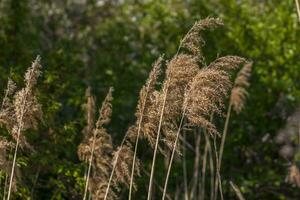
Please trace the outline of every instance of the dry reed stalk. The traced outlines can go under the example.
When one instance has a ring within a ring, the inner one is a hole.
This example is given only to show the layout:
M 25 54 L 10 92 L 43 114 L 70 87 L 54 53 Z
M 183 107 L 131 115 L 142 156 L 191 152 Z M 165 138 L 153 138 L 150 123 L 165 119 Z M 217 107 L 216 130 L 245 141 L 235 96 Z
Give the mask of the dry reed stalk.
M 162 198 L 162 200 L 164 200 L 167 192 L 167 187 L 170 173 L 171 169 L 171 164 L 174 158 L 175 152 L 176 147 L 175 149 L 175 147 L 177 144 L 178 139 L 179 135 L 179 133 L 183 125 L 184 118 L 186 110 L 186 106 L 183 111 L 183 114 L 181 119 L 180 122 L 177 134 L 176 133 L 176 138 L 174 144 L 174 148 L 173 148 L 169 164 L 167 173 L 164 186 L 164 190 Z
M 154 178 L 153 182 L 159 189 L 162 193 L 163 191 L 163 189 L 155 179 Z M 143 168 L 142 169 L 143 173 L 144 173 L 149 177 L 150 177 L 150 173 L 146 170 Z M 171 198 L 169 194 L 166 194 L 166 198 L 169 200 L 171 200 Z
M 199 170 L 200 154 L 200 153 L 201 135 L 197 133 L 197 128 L 195 131 L 195 154 L 193 176 L 192 188 L 191 190 L 190 199 L 194 199 L 194 197 L 197 197 L 197 186 L 199 174 Z
M 300 24 L 300 8 L 298 0 L 295 0 L 296 8 L 298 19 Z
M 189 199 L 188 190 L 187 177 L 187 173 L 186 158 L 186 150 L 184 146 L 182 146 L 183 158 L 182 157 L 183 161 L 182 163 L 183 167 L 183 171 L 184 183 L 184 192 L 185 200 L 188 200 Z M 186 134 L 187 133 L 183 132 L 184 142 L 186 139 Z
M 205 138 L 208 145 L 208 150 L 206 151 L 208 151 L 207 155 L 209 159 L 210 178 L 210 199 L 213 200 L 214 200 L 214 176 L 215 178 L 214 170 L 215 172 L 214 167 L 213 156 L 211 144 L 209 138 L 208 133 L 206 133 L 205 136 L 207 138 Z M 205 197 L 206 196 L 202 197 L 205 198 Z M 204 189 L 205 191 L 205 188 Z
M 108 198 L 109 190 L 111 185 L 113 181 L 113 177 L 116 167 L 117 163 L 119 159 L 119 153 L 115 153 L 114 156 L 114 160 L 111 172 L 109 176 L 109 178 L 105 192 L 104 199 L 105 200 Z M 123 146 L 126 140 L 127 136 L 128 135 L 125 135 L 120 145 L 120 147 L 124 147 Z
M 205 184 L 206 172 L 207 160 L 209 145 L 209 143 L 206 136 L 205 138 L 205 146 L 203 158 L 202 163 L 202 168 L 201 173 L 202 177 L 201 178 L 201 182 L 200 186 L 201 186 L 199 189 L 200 193 L 199 191 L 199 199 L 204 200 L 205 196 Z M 204 135 L 206 134 L 205 132 Z
M 221 182 L 220 173 L 224 148 L 226 138 L 228 130 L 228 127 L 232 108 L 236 113 L 240 113 L 243 108 L 248 94 L 245 87 L 249 87 L 249 81 L 251 74 L 253 62 L 247 62 L 243 67 L 238 73 L 234 83 L 234 86 L 231 92 L 228 108 L 226 116 L 225 123 L 222 136 L 221 141 L 218 158 L 217 173 L 217 178 L 220 179 L 215 181 L 215 187 L 218 188 L 219 181 L 220 182 Z M 220 188 L 221 191 L 221 185 L 219 188 Z
M 14 95 L 14 99 L 13 103 L 9 102 L 5 102 L 6 105 L 1 105 L 6 108 L 1 110 L 0 118 L 2 123 L 5 124 L 8 130 L 16 141 L 13 159 L 10 176 L 7 199 L 10 199 L 14 177 L 16 162 L 17 154 L 19 145 L 27 147 L 30 147 L 26 140 L 25 136 L 20 134 L 27 129 L 32 128 L 36 128 L 38 124 L 38 120 L 42 120 L 42 114 L 41 107 L 38 103 L 35 95 L 33 91 L 33 87 L 37 84 L 37 80 L 41 73 L 40 69 L 41 67 L 40 62 L 40 58 L 38 55 L 36 59 L 32 64 L 25 74 L 24 78 L 25 82 L 25 88 L 19 91 Z
M 167 97 L 168 87 L 168 83 L 167 81 L 166 86 L 167 84 L 166 89 L 164 92 L 163 102 L 161 108 L 159 123 L 158 129 L 157 132 L 156 140 L 155 145 L 153 157 L 152 161 L 151 170 L 149 183 L 148 190 L 147 200 L 151 200 L 152 189 L 152 185 L 154 173 L 154 170 L 156 158 L 158 147 L 158 145 L 160 134 L 162 122 L 164 111 L 165 106 Z
M 133 160 L 131 174 L 130 182 L 129 193 L 128 199 L 130 200 L 132 195 L 133 177 L 135 169 L 136 156 L 137 152 L 138 143 L 142 126 L 143 118 L 146 105 L 147 106 L 151 105 L 152 103 L 148 101 L 151 101 L 149 96 L 155 92 L 155 87 L 157 83 L 158 76 L 160 75 L 161 71 L 161 63 L 163 59 L 162 55 L 158 60 L 154 63 L 153 68 L 145 85 L 142 89 L 140 93 L 139 101 L 138 105 L 137 114 L 136 113 L 138 124 L 137 135 L 136 135 Z M 149 105 L 146 104 L 148 103 Z
M 238 200 L 245 200 L 245 199 L 242 194 L 239 188 L 238 189 L 238 185 L 237 187 L 231 180 L 230 183 L 230 184 L 238 198 L 240 199 Z
M 216 139 L 216 133 L 213 138 L 214 149 L 215 155 L 216 170 L 215 174 L 215 178 L 214 195 L 214 199 L 217 200 L 218 198 L 218 190 L 219 190 L 221 198 L 221 200 L 225 199 L 223 198 L 222 185 L 221 186 L 220 181 L 221 179 L 220 174 L 218 170 L 219 162 L 218 157 L 218 153 Z M 219 183 L 216 183 L 217 182 Z

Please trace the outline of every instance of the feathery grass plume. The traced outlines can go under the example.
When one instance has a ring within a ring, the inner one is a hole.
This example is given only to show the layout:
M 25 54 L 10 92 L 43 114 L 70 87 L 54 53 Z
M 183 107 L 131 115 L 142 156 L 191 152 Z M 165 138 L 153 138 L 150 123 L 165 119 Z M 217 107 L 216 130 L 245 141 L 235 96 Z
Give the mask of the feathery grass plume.
M 129 188 L 131 179 L 131 172 L 134 152 L 132 151 L 132 147 L 130 143 L 128 141 L 125 145 L 118 147 L 116 151 L 113 154 L 113 162 L 116 162 L 115 175 L 115 180 L 116 184 L 123 184 L 128 188 Z M 135 168 L 134 174 L 140 176 L 140 163 L 138 159 L 137 160 L 136 158 L 134 170 Z M 133 188 L 136 189 L 136 185 L 134 181 L 133 184 Z
M 246 61 L 246 59 L 238 56 L 225 56 L 218 58 L 214 61 L 210 63 L 208 67 L 210 68 L 214 68 L 215 69 L 224 71 L 229 72 L 232 70 L 238 69 L 240 66 L 240 65 L 245 63 Z
M 240 112 L 244 106 L 245 101 L 248 94 L 246 90 L 246 87 L 250 86 L 249 79 L 251 75 L 252 67 L 253 62 L 247 62 L 244 66 L 239 72 L 235 80 L 233 90 L 232 88 L 231 94 L 230 101 L 233 107 L 233 109 L 236 113 L 240 113 Z
M 107 131 L 103 126 L 109 124 L 112 112 L 112 107 L 111 103 L 112 99 L 112 93 L 113 89 L 111 87 L 105 99 L 102 104 L 101 108 L 99 111 L 99 117 L 93 130 L 93 133 L 87 141 L 79 145 L 78 150 L 78 155 L 80 160 L 84 161 L 89 163 L 85 188 L 84 199 L 86 198 L 87 192 L 87 187 L 95 198 L 98 199 L 105 194 L 105 189 L 103 188 L 107 183 L 109 178 L 109 174 L 112 166 L 112 155 L 113 149 L 111 136 L 107 132 Z M 109 195 L 109 199 L 114 199 L 115 194 L 113 190 Z M 89 99 L 90 107 L 92 107 L 94 103 L 92 99 Z M 93 175 L 90 178 L 91 170 Z
M 195 22 L 193 26 L 181 41 L 182 47 L 186 49 L 192 53 L 194 55 L 196 55 L 201 62 L 204 62 L 204 56 L 203 58 L 201 47 L 205 46 L 205 42 L 200 33 L 205 30 L 208 29 L 213 29 L 223 25 L 223 21 L 218 18 L 207 17 L 207 18 L 200 20 Z
M 91 89 L 92 91 L 91 87 L 88 87 L 86 90 L 85 95 L 87 99 L 86 105 L 85 103 L 83 106 L 83 107 L 85 111 L 85 116 L 87 124 L 85 128 L 83 129 L 84 139 L 85 140 L 86 140 L 92 136 L 93 131 L 95 124 L 95 110 L 96 112 L 95 105 L 95 98 L 92 94 Z
M 300 188 L 300 172 L 298 168 L 295 164 L 292 164 L 289 168 L 289 172 L 287 177 L 286 179 L 289 183 L 294 184 L 298 187 Z
M 213 68 L 203 68 L 196 76 L 190 85 L 186 93 L 186 99 L 184 107 L 186 108 L 186 115 L 190 123 L 197 126 L 204 128 L 212 133 L 217 133 L 217 131 L 214 124 L 209 121 L 210 113 L 216 113 L 221 114 L 221 110 L 223 107 L 223 99 L 227 94 L 228 89 L 230 88 L 231 84 L 228 74 L 225 71 Z
M 21 135 L 21 133 L 30 128 L 36 129 L 38 125 L 38 121 L 42 121 L 42 111 L 41 106 L 38 102 L 35 93 L 34 95 L 33 87 L 36 85 L 38 77 L 41 75 L 40 57 L 38 56 L 31 66 L 27 71 L 24 78 L 25 82 L 25 87 L 19 91 L 14 95 L 14 100 L 13 104 L 16 118 L 16 123 L 13 128 L 11 133 L 13 137 L 17 142 L 19 137 L 19 141 L 21 147 L 27 146 L 25 147 L 30 147 L 26 140 L 25 136 Z
M 168 93 L 166 98 L 165 111 L 163 123 L 162 127 L 163 131 L 163 136 L 164 136 L 163 140 L 162 140 L 169 149 L 173 148 L 176 135 L 176 131 L 178 126 L 176 121 L 180 118 L 182 111 L 182 107 L 184 99 L 184 93 L 186 88 L 188 84 L 200 70 L 197 61 L 197 59 L 193 56 L 185 54 L 180 54 L 173 58 L 169 63 L 167 67 L 166 74 L 166 80 L 168 80 L 168 85 L 164 84 L 163 91 L 168 87 Z M 176 148 L 176 153 L 180 153 L 180 147 Z
M 37 80 L 41 73 L 40 57 L 38 55 L 36 59 L 32 64 L 32 65 L 27 71 L 24 76 L 25 86 L 24 88 L 14 94 L 13 101 L 11 104 L 8 100 L 8 96 L 4 97 L 6 102 L 2 104 L 1 117 L 2 119 L 7 117 L 4 124 L 8 127 L 9 132 L 15 140 L 16 142 L 13 160 L 11 169 L 10 180 L 7 199 L 11 199 L 10 198 L 14 177 L 15 168 L 18 149 L 19 146 L 23 147 L 27 147 L 31 148 L 27 141 L 25 137 L 22 133 L 26 130 L 30 128 L 37 128 L 38 122 L 40 120 L 42 120 L 42 111 L 41 106 L 38 102 L 33 89 L 37 82 Z M 10 81 L 9 81 L 7 90 L 6 94 L 11 94 L 16 85 Z M 10 116 L 7 116 L 7 113 L 3 115 L 6 112 L 10 113 Z M 8 118 L 15 118 L 14 121 Z M 13 122 L 15 124 L 8 124 Z M 10 126 L 12 128 L 10 131 Z
M 135 142 L 137 137 L 145 138 L 149 143 L 153 148 L 154 146 L 156 137 L 156 133 L 158 124 L 159 113 L 157 111 L 158 102 L 157 100 L 158 96 L 158 92 L 156 91 L 156 87 L 158 83 L 158 78 L 161 73 L 161 66 L 163 61 L 163 57 L 161 55 L 153 65 L 153 67 L 145 84 L 140 91 L 139 98 L 135 115 L 137 119 L 135 125 L 130 127 L 128 131 L 128 137 L 131 142 Z

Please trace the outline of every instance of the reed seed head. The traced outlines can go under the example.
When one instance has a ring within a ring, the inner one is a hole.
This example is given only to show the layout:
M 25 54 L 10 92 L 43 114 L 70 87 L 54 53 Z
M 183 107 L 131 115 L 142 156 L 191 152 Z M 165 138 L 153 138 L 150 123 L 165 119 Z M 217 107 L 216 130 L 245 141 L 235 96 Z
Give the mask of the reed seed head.
M 223 22 L 218 18 L 214 18 L 208 17 L 204 19 L 196 22 L 195 22 L 193 26 L 182 40 L 181 43 L 182 47 L 186 48 L 189 51 L 194 55 L 201 59 L 199 60 L 204 62 L 204 56 L 203 58 L 201 47 L 205 45 L 205 42 L 201 35 L 201 32 L 207 29 L 214 29 L 218 27 L 223 25 Z
M 202 127 L 213 133 L 217 133 L 215 125 L 210 122 L 209 118 L 212 113 L 216 113 L 220 114 L 223 107 L 223 99 L 226 95 L 229 88 L 230 88 L 231 84 L 228 74 L 225 71 L 213 68 L 203 68 L 199 72 L 194 79 L 190 84 L 185 96 L 185 102 L 184 106 L 186 109 L 186 115 L 189 121 L 194 125 Z
M 231 94 L 230 101 L 232 105 L 235 112 L 238 113 L 243 109 L 248 93 L 247 94 L 246 87 L 248 87 L 250 85 L 249 80 L 251 75 L 252 67 L 252 62 L 249 62 L 244 65 L 244 66 L 239 72 L 235 80 L 233 90 L 232 88 Z

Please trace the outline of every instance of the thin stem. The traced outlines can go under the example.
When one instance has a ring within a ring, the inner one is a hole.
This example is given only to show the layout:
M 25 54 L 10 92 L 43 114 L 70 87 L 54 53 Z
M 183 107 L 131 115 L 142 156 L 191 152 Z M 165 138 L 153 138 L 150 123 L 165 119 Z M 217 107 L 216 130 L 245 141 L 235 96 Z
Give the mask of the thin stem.
M 220 148 L 219 153 L 219 162 L 218 169 L 220 172 L 221 167 L 222 159 L 224 148 L 226 138 L 228 130 L 228 128 L 230 117 L 232 106 L 232 105 L 230 102 L 228 109 L 225 122 L 224 128 L 222 136 Z
M 132 189 L 133 183 L 134 173 L 136 158 L 137 150 L 139 139 L 141 128 L 142 121 L 143 119 L 143 115 L 147 99 L 149 90 L 149 86 L 148 84 L 147 91 L 142 107 L 141 116 L 139 121 L 137 135 L 135 143 L 134 153 L 132 165 L 132 168 L 130 182 L 129 194 L 128 199 L 131 200 L 132 194 Z
M 215 133 L 213 140 L 214 148 L 216 163 L 216 167 L 217 165 L 216 170 L 215 182 L 214 191 L 214 199 L 217 200 L 218 196 L 218 182 L 219 184 L 218 180 L 219 182 L 218 164 L 219 166 L 218 162 L 219 164 L 218 159 L 218 154 L 216 142 L 216 135 Z
M 199 172 L 200 153 L 201 134 L 198 134 L 197 129 L 195 131 L 196 136 L 195 149 L 195 155 L 194 166 L 193 183 L 190 196 L 190 199 L 192 199 L 197 196 L 197 187 Z
M 218 155 L 216 140 L 216 135 L 214 135 L 214 147 L 216 162 L 216 166 L 217 166 L 216 170 L 215 183 L 215 192 L 214 196 L 215 200 L 217 200 L 218 194 L 218 188 L 220 193 L 221 199 L 222 200 L 223 200 L 223 195 L 221 181 L 220 171 L 218 169 L 219 164 Z
M 237 196 L 239 200 L 245 200 L 245 199 L 242 194 L 239 188 L 238 189 L 238 185 L 237 187 L 231 180 L 230 183 L 230 184 Z
M 206 199 L 205 198 L 205 182 L 206 174 L 207 158 L 208 154 L 209 144 L 207 140 L 206 133 L 206 131 L 204 132 L 205 136 L 205 146 L 203 158 L 202 165 L 202 178 L 201 182 L 200 197 L 199 199 L 202 200 Z
M 7 188 L 8 174 L 6 174 L 5 179 L 5 184 L 4 189 L 3 200 L 5 200 L 6 192 Z
M 207 134 L 205 135 L 208 143 L 208 150 L 209 160 L 210 172 L 211 186 L 210 190 L 211 194 L 210 195 L 210 199 L 213 200 L 214 198 L 214 175 L 215 177 L 214 173 L 214 169 L 213 156 L 211 145 L 208 137 Z
M 162 193 L 163 191 L 163 189 L 155 179 L 154 178 L 153 182 L 158 188 Z M 150 173 L 148 171 L 143 168 L 142 167 L 143 172 L 149 177 L 150 177 Z M 166 197 L 168 200 L 171 200 L 171 198 L 169 194 L 167 194 Z
M 113 176 L 116 166 L 119 156 L 119 152 L 121 151 L 118 151 L 115 162 L 114 161 L 113 166 L 110 176 L 106 190 L 105 196 L 104 199 L 105 200 L 107 199 L 109 190 L 112 180 Z M 127 136 L 127 134 L 126 134 L 123 139 L 120 145 L 120 149 L 122 148 L 124 143 L 125 143 Z
M 300 8 L 298 0 L 295 0 L 296 8 L 299 22 L 300 24 Z
M 182 127 L 185 115 L 186 109 L 186 105 L 183 110 L 182 116 L 180 122 L 176 136 L 176 137 L 172 151 L 172 152 L 169 165 L 164 186 L 164 190 L 162 200 L 166 199 L 165 198 L 165 194 L 166 196 L 168 182 L 171 169 L 172 163 L 174 158 L 176 147 L 178 140 L 180 131 Z
M 218 159 L 216 158 L 218 162 L 217 163 L 216 175 L 215 184 L 215 193 L 217 193 L 217 192 L 218 187 L 221 195 L 222 200 L 223 199 L 222 188 L 221 182 L 222 183 L 220 172 L 221 168 L 222 158 L 224 150 L 225 142 L 228 130 L 228 128 L 230 117 L 232 106 L 231 102 L 230 102 L 228 107 L 228 111 L 227 111 L 225 123 L 221 140 L 220 148 L 219 153 Z
M 184 192 L 185 200 L 188 200 L 188 193 L 187 178 L 187 173 L 186 158 L 186 151 L 184 146 L 182 146 L 183 156 L 183 168 L 184 184 Z M 186 140 L 186 136 L 185 133 L 183 133 L 184 141 Z
M 13 180 L 14 172 L 16 161 L 17 153 L 19 144 L 20 130 L 20 126 L 18 129 L 17 141 L 14 153 L 13 163 L 11 173 L 9 187 L 7 199 L 8 200 L 10 199 L 12 184 Z
M 164 111 L 166 101 L 168 90 L 168 81 L 167 83 L 166 89 L 165 93 L 162 107 L 160 117 L 158 129 L 157 134 L 155 146 L 154 153 L 152 161 L 151 171 L 150 176 L 148 192 L 147 200 L 150 200 L 151 198 L 152 189 L 152 185 L 154 173 L 155 164 L 157 151 L 158 149 L 158 145 L 159 141 L 160 133 L 162 122 Z
M 93 140 L 92 147 L 91 156 L 89 160 L 89 164 L 87 174 L 85 186 L 85 188 L 83 200 L 85 200 L 87 196 L 88 186 L 90 174 L 92 163 L 94 153 L 95 145 L 96 138 L 96 134 L 94 132 L 93 136 Z

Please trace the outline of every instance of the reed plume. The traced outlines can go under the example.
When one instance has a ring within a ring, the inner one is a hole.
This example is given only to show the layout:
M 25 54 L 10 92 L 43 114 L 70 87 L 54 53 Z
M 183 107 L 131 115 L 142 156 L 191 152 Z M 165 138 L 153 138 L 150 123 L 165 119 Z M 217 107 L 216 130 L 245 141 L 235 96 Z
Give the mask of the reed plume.
M 251 75 L 252 67 L 253 62 L 247 62 L 242 69 L 238 73 L 234 83 L 234 86 L 231 92 L 230 101 L 233 107 L 233 109 L 236 113 L 240 113 L 244 106 L 246 99 L 248 95 L 246 88 L 249 87 L 250 83 L 249 84 L 249 79 Z
M 87 190 L 89 187 L 89 190 L 95 199 L 104 199 L 104 196 L 106 189 L 110 171 L 112 167 L 112 155 L 113 149 L 111 136 L 107 132 L 107 130 L 103 127 L 108 124 L 109 124 L 112 112 L 112 107 L 111 103 L 112 99 L 112 93 L 113 89 L 111 87 L 108 93 L 102 104 L 102 105 L 99 111 L 99 116 L 94 129 L 88 140 L 79 145 L 78 150 L 78 155 L 80 160 L 84 161 L 89 163 L 86 182 L 85 187 L 85 191 L 83 199 L 85 199 L 87 194 Z M 91 99 L 88 98 L 88 103 L 87 107 L 92 108 L 94 104 L 93 100 L 89 94 Z M 112 190 L 107 199 L 115 199 L 116 195 Z M 89 118 L 88 122 L 92 120 L 92 111 L 90 111 L 88 117 Z M 89 123 L 87 127 L 92 126 Z
M 181 41 L 181 46 L 186 49 L 200 60 L 200 62 L 204 63 L 205 59 L 203 55 L 202 54 L 202 48 L 205 44 L 205 41 L 201 35 L 201 32 L 208 29 L 214 29 L 218 27 L 223 25 L 223 21 L 218 18 L 207 17 L 207 18 L 195 22 L 191 29 L 188 32 L 183 38 Z
M 12 163 L 8 193 L 7 199 L 10 199 L 11 192 L 14 178 L 16 159 L 19 146 L 23 147 L 32 148 L 27 141 L 25 136 L 23 134 L 24 131 L 30 128 L 36 129 L 38 125 L 38 121 L 42 120 L 42 111 L 41 106 L 38 102 L 35 93 L 33 89 L 37 82 L 37 80 L 41 73 L 40 57 L 38 55 L 36 59 L 28 69 L 24 77 L 25 87 L 15 93 L 16 85 L 9 79 L 2 104 L 0 114 L 0 123 L 3 124 L 16 142 L 13 160 Z
M 204 68 L 197 75 L 191 83 L 189 89 L 187 90 L 186 97 L 185 105 L 186 111 L 186 115 L 190 123 L 196 126 L 202 127 L 212 133 L 217 133 L 215 125 L 210 122 L 209 119 L 211 113 L 216 113 L 221 114 L 221 110 L 223 107 L 223 97 L 226 96 L 228 90 L 230 86 L 230 80 L 228 74 L 224 71 L 212 68 Z
M 158 78 L 161 73 L 161 66 L 163 61 L 163 57 L 161 55 L 153 65 L 153 67 L 145 84 L 142 88 L 139 95 L 139 99 L 137 105 L 137 109 L 135 114 L 136 118 L 136 123 L 128 129 L 128 137 L 132 143 L 136 142 L 136 138 L 143 138 L 147 140 L 152 147 L 154 147 L 155 143 L 159 115 L 157 111 L 158 101 L 158 92 L 156 91 L 156 87 L 158 83 Z
M 182 111 L 182 106 L 184 99 L 184 93 L 186 88 L 188 84 L 194 77 L 198 73 L 199 69 L 197 59 L 193 56 L 185 54 L 180 54 L 173 58 L 170 62 L 167 67 L 166 74 L 166 80 L 170 80 L 168 85 L 164 84 L 163 87 L 163 92 L 168 86 L 168 94 L 166 98 L 165 111 L 163 123 L 162 127 L 163 133 L 163 138 L 162 140 L 165 144 L 170 150 L 173 148 L 176 135 L 176 131 L 178 127 L 177 122 L 181 115 Z M 176 153 L 180 153 L 180 147 L 176 148 Z

